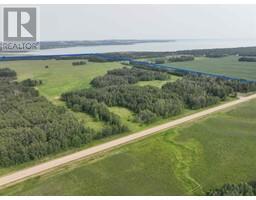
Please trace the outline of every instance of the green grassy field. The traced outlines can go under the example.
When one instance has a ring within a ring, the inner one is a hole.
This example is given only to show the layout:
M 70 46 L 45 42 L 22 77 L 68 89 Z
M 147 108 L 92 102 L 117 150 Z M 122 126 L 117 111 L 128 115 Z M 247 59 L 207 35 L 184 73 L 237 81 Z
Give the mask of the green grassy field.
M 213 58 L 201 57 L 197 58 L 193 61 L 182 62 L 168 63 L 164 65 L 167 65 L 184 68 L 186 69 L 190 69 L 198 71 L 210 73 L 221 74 L 234 77 L 242 78 L 252 80 L 256 80 L 256 63 L 250 62 L 252 63 L 246 62 L 239 62 L 238 60 L 239 56 L 227 56 L 229 57 L 217 58 Z
M 181 79 L 181 77 L 180 76 L 172 75 L 171 76 L 170 80 L 166 80 L 164 81 L 160 80 L 146 81 L 141 81 L 137 83 L 136 84 L 136 85 L 141 86 L 148 86 L 146 85 L 158 87 L 160 88 L 165 84 L 169 82 L 174 82 L 179 79 Z
M 18 61 L 0 62 L 0 68 L 7 67 L 12 69 L 16 71 L 18 75 L 18 80 L 23 80 L 29 78 L 35 79 L 39 79 L 43 81 L 43 85 L 39 86 L 38 88 L 41 94 L 54 101 L 58 99 L 58 98 L 62 93 L 76 89 L 82 89 L 90 87 L 89 83 L 94 77 L 98 76 L 103 75 L 109 70 L 124 67 L 121 63 L 116 62 L 106 63 L 89 63 L 85 65 L 77 66 L 72 66 L 72 62 L 75 60 L 42 60 L 40 61 Z M 49 67 L 48 69 L 44 69 L 47 64 Z
M 90 160 L 81 161 L 65 167 L 54 172 L 34 178 L 10 187 L 1 191 L 0 194 L 5 195 L 176 195 L 203 194 L 211 188 L 219 187 L 225 183 L 236 183 L 256 180 L 255 172 L 256 168 L 255 164 L 256 160 L 255 154 L 256 148 L 256 100 L 254 100 L 227 111 L 209 116 L 209 117 L 151 137 L 135 143 L 127 145 Z

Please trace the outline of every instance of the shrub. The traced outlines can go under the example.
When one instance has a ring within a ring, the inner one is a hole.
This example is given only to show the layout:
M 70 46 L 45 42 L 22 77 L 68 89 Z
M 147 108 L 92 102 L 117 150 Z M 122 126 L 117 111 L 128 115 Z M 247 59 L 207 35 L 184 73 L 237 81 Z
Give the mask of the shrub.
M 149 110 L 147 108 L 146 110 L 140 111 L 136 116 L 136 121 L 142 123 L 150 123 L 156 120 L 156 114 L 155 114 Z

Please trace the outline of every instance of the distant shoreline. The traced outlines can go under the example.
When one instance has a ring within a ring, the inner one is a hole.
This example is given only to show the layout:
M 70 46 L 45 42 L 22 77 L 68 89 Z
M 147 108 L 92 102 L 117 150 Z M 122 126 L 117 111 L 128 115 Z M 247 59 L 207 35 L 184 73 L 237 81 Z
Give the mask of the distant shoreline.
M 256 47 L 256 40 L 209 40 L 204 39 L 200 40 L 190 39 L 178 39 L 174 40 L 112 40 L 78 41 L 45 41 L 41 43 L 40 51 L 26 52 L 0 52 L 0 56 L 33 55 L 52 55 L 75 54 L 84 54 L 107 53 L 111 53 L 144 52 L 173 52 L 180 51 L 203 50 L 207 49 L 240 48 L 245 48 Z
M 158 39 L 160 40 L 92 40 L 72 41 L 41 41 L 40 44 L 40 49 L 42 50 L 59 49 L 63 48 L 82 47 L 103 46 L 116 45 L 130 45 L 146 43 L 159 43 L 174 42 L 177 40 L 164 40 Z M 2 52 L 1 45 L 1 41 L 0 44 L 0 52 Z
M 154 43 L 175 42 L 175 40 L 97 40 L 93 41 L 87 40 L 83 40 L 85 41 L 44 41 L 40 42 L 40 48 L 43 49 L 52 49 L 59 48 L 78 47 L 96 46 L 119 45 L 132 45 L 142 43 Z

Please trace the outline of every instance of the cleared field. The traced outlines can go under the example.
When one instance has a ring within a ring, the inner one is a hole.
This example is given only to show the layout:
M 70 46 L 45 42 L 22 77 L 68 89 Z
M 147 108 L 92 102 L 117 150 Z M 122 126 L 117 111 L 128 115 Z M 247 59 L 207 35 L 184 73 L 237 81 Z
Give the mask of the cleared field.
M 59 96 L 64 92 L 65 92 L 77 89 L 81 89 L 85 88 L 90 87 L 89 83 L 94 77 L 98 76 L 103 75 L 109 70 L 124 67 L 121 63 L 116 62 L 106 63 L 89 63 L 85 65 L 77 66 L 72 66 L 72 62 L 76 61 L 78 60 L 43 60 L 41 61 L 20 61 L 0 62 L 0 68 L 8 67 L 16 71 L 18 75 L 18 79 L 22 80 L 30 78 L 33 79 L 39 79 L 43 81 L 43 85 L 39 86 L 38 88 L 41 94 L 49 98 L 50 100 L 57 101 Z M 44 67 L 46 66 L 50 67 L 47 69 Z
M 164 65 L 166 65 L 178 67 L 186 69 L 190 69 L 202 72 L 221 74 L 228 76 L 242 78 L 252 80 L 256 80 L 256 63 L 252 62 L 239 62 L 238 60 L 239 56 L 227 56 L 229 57 L 215 58 L 200 57 L 195 59 L 194 61 L 182 62 L 168 63 Z
M 256 148 L 256 99 L 228 111 L 213 115 L 203 120 L 198 121 L 179 128 L 174 129 L 133 144 L 114 150 L 111 152 L 88 161 L 82 161 L 66 167 L 56 172 L 51 173 L 34 178 L 1 191 L 0 194 L 5 195 L 173 195 L 202 194 L 211 188 L 218 187 L 225 183 L 235 183 L 256 180 L 255 169 L 256 156 L 254 156 Z
M 141 81 L 137 83 L 136 84 L 136 85 L 141 86 L 149 86 L 147 85 L 151 86 L 154 86 L 160 88 L 165 84 L 169 82 L 174 82 L 179 79 L 181 79 L 181 77 L 173 75 L 172 74 L 170 80 L 163 81 L 159 80 L 147 81 Z

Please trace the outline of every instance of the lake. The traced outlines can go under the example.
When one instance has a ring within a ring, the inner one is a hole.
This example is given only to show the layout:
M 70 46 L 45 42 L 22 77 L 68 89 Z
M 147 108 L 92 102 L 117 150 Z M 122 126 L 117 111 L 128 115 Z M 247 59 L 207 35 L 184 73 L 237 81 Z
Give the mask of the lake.
M 256 46 L 256 40 L 235 40 L 229 39 L 231 40 L 205 39 L 186 39 L 182 40 L 179 40 L 167 42 L 151 43 L 143 43 L 128 45 L 109 45 L 95 46 L 73 47 L 64 48 L 50 49 L 45 49 L 34 52 L 29 52 L 24 54 L 43 55 L 55 55 L 68 54 L 91 53 L 103 53 L 114 52 L 137 51 L 157 51 L 161 52 L 168 51 L 189 50 L 194 49 L 201 49 L 222 48 L 243 47 Z
M 102 53 L 113 52 L 136 51 L 173 51 L 184 50 L 195 49 L 218 48 L 224 48 L 239 47 L 256 46 L 256 40 L 178 40 L 169 42 L 149 43 L 144 43 L 128 45 L 108 45 L 98 46 L 76 47 L 65 48 L 51 49 L 47 49 L 32 53 L 38 55 L 66 54 L 87 53 Z

